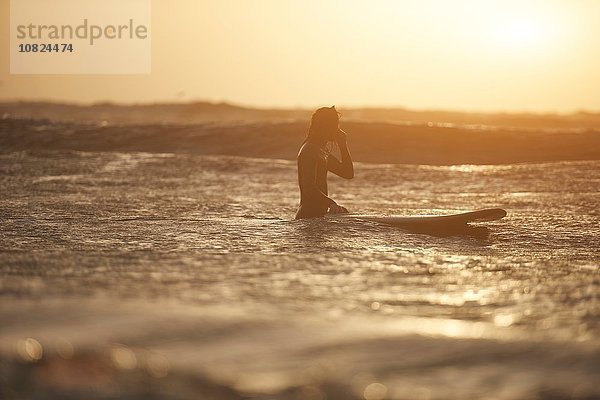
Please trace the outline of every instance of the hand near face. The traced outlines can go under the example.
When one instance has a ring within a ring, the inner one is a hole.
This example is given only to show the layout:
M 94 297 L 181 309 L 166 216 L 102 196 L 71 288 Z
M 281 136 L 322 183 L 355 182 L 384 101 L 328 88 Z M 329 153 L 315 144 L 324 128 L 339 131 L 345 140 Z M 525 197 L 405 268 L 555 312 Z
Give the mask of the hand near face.
M 347 135 L 342 129 L 338 129 L 338 130 L 335 135 L 335 141 L 339 143 L 344 143 L 345 141 L 346 143 Z

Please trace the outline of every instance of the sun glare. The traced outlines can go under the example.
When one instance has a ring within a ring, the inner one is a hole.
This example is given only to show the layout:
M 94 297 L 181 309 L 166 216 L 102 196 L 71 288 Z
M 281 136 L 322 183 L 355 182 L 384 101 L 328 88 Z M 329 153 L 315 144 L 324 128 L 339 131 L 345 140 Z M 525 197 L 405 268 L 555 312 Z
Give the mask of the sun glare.
M 501 44 L 514 48 L 534 46 L 544 41 L 547 33 L 542 25 L 539 21 L 529 20 L 518 20 L 514 19 L 503 22 L 498 26 L 497 33 L 498 38 Z
M 269 108 L 286 107 L 310 107 L 328 103 L 349 106 L 394 106 L 399 104 L 419 108 L 455 108 L 473 110 L 558 110 L 566 112 L 582 108 L 600 108 L 600 99 L 595 88 L 600 87 L 598 39 L 600 35 L 600 0 L 379 0 L 375 1 L 321 0 L 286 1 L 276 0 L 239 1 L 235 0 L 174 0 L 170 2 L 153 1 L 152 74 L 135 76 L 81 76 L 71 79 L 40 75 L 30 79 L 0 70 L 0 99 L 37 98 L 52 97 L 75 102 L 116 101 L 126 102 L 177 101 L 196 99 L 232 102 Z M 0 19 L 9 20 L 9 7 L 0 7 Z M 4 40 L 6 50 L 10 44 L 8 35 Z M 198 51 L 188 49 L 191 40 Z M 525 97 L 523 87 L 529 88 Z

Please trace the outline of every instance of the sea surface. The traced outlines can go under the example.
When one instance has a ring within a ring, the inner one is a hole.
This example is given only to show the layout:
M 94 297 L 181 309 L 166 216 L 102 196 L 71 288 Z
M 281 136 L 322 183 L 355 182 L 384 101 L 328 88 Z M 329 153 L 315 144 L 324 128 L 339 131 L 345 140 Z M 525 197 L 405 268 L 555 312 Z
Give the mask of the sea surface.
M 576 161 L 535 164 L 430 166 L 356 163 L 353 181 L 330 177 L 330 195 L 352 212 L 377 215 L 445 214 L 490 207 L 506 208 L 507 218 L 487 224 L 488 235 L 430 236 L 368 222 L 324 218 L 293 221 L 299 197 L 294 161 L 242 157 L 131 152 L 35 151 L 0 153 L 0 399 L 311 399 L 600 399 L 600 161 Z

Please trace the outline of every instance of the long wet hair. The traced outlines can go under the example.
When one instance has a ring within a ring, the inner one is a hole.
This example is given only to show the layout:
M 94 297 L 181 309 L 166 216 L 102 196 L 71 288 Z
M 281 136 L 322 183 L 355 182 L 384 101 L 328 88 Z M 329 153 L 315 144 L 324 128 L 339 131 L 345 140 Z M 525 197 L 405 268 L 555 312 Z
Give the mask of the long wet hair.
M 335 105 L 330 107 L 322 107 L 316 110 L 312 115 L 310 125 L 308 129 L 306 138 L 303 143 L 303 144 L 312 139 L 317 139 L 321 142 L 332 131 L 337 130 L 339 125 L 339 121 L 341 114 L 335 109 Z M 331 142 L 331 140 L 326 140 L 326 142 Z

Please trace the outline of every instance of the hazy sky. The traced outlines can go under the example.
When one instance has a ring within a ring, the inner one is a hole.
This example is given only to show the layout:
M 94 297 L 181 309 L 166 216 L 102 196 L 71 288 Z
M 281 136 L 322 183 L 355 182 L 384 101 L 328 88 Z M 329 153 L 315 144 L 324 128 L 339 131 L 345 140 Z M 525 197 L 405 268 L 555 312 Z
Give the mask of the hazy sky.
M 422 109 L 436 108 L 466 110 L 549 111 L 600 110 L 600 0 L 314 0 L 152 0 L 152 75 L 124 76 L 77 75 L 59 76 L 10 75 L 8 55 L 9 38 L 9 0 L 0 0 L 1 34 L 0 99 L 52 99 L 89 102 L 100 101 L 138 102 L 204 100 L 263 106 L 313 106 L 335 104 L 339 106 L 400 106 Z

